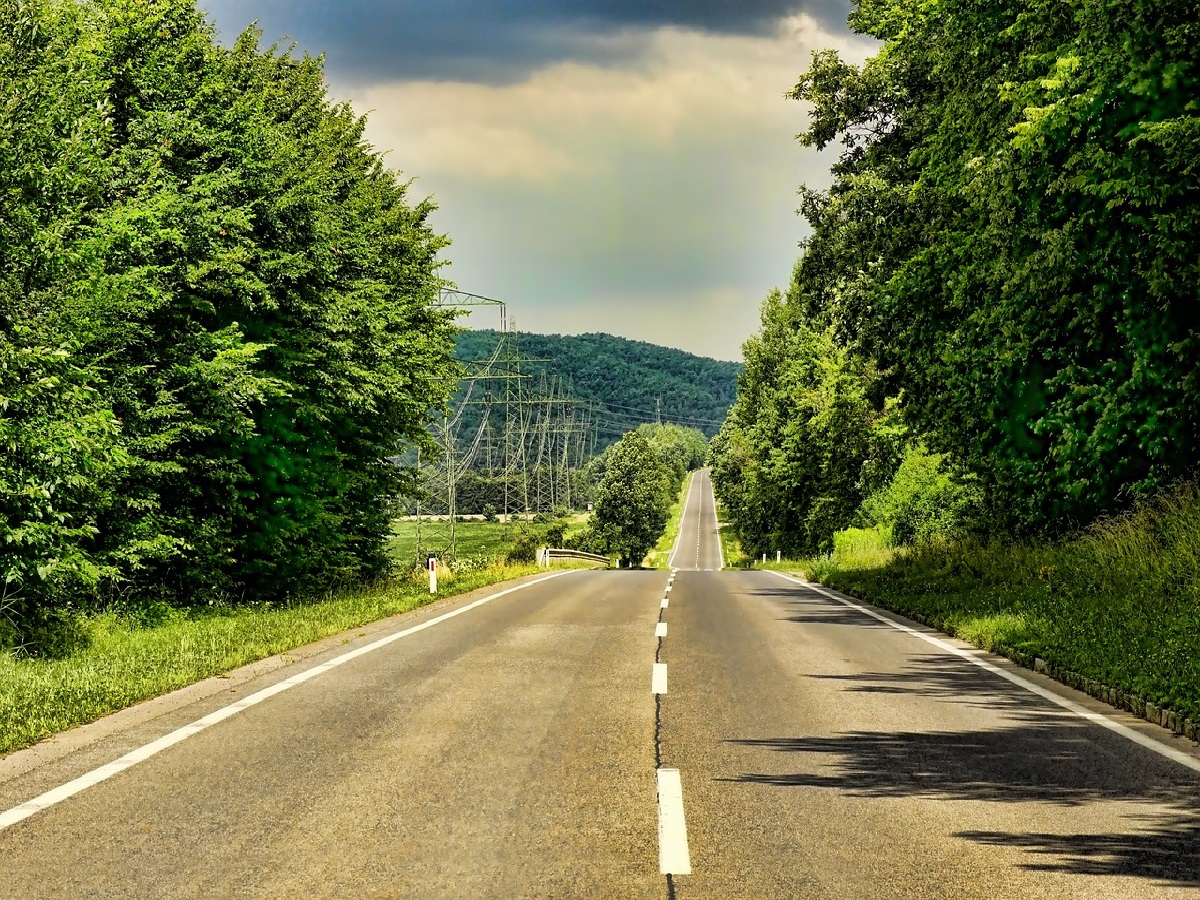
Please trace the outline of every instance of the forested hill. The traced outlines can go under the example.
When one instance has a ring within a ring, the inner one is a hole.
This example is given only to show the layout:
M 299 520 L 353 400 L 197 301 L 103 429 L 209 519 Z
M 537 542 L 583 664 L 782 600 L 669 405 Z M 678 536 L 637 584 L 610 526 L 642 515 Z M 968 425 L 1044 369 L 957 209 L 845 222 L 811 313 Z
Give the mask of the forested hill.
M 680 350 L 600 333 L 566 336 L 520 332 L 515 335 L 521 358 L 532 360 L 553 360 L 522 363 L 522 373 L 538 378 L 543 374 L 560 376 L 576 398 L 600 403 L 606 409 L 600 437 L 607 443 L 629 427 L 655 419 L 656 403 L 661 402 L 661 421 L 695 426 L 711 437 L 719 427 L 735 397 L 741 364 L 697 356 Z M 461 361 L 489 360 L 501 334 L 493 330 L 464 331 L 459 337 L 456 355 Z

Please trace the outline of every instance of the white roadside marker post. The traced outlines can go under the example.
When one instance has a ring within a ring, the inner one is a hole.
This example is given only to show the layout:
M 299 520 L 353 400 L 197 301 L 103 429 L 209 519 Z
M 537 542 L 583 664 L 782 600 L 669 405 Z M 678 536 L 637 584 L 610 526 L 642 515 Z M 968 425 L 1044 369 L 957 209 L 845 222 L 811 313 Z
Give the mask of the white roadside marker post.
M 437 561 L 435 557 L 430 556 L 428 561 L 429 575 L 429 590 L 430 594 L 437 594 L 437 573 L 436 569 Z

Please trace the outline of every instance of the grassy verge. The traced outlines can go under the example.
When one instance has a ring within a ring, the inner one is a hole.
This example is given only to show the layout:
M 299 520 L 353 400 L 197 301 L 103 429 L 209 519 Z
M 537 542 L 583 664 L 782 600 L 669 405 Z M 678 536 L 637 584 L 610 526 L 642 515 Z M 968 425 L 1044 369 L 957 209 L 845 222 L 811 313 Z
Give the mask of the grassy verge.
M 112 616 L 97 616 L 86 621 L 91 643 L 65 659 L 18 659 L 0 653 L 0 755 L 27 746 L 49 735 L 98 718 L 141 701 L 376 620 L 414 609 L 439 598 L 458 594 L 538 571 L 535 565 L 494 566 L 463 574 L 440 573 L 438 597 L 429 595 L 427 577 L 422 571 L 380 586 L 349 592 L 320 601 L 286 607 L 259 605 L 182 613 L 153 627 L 135 627 Z
M 686 480 L 676 500 L 671 509 L 667 526 L 654 548 L 643 561 L 643 566 L 658 569 L 668 568 L 668 561 L 681 527 L 684 506 L 690 485 L 696 473 L 691 473 Z
M 1034 665 L 1109 702 L 1194 737 L 1200 721 L 1200 490 L 1194 485 L 1179 488 L 1125 515 L 1099 524 L 1069 540 L 1056 543 L 967 543 L 913 548 L 900 553 L 888 549 L 881 536 L 860 532 L 827 557 L 794 565 L 812 578 L 1029 665 Z
M 730 568 L 744 568 L 752 564 L 752 559 L 744 553 L 737 537 L 729 526 L 721 503 L 717 500 L 716 507 L 716 514 L 718 522 L 718 530 L 725 567 Z M 793 570 L 797 567 L 794 562 L 785 566 L 789 570 Z

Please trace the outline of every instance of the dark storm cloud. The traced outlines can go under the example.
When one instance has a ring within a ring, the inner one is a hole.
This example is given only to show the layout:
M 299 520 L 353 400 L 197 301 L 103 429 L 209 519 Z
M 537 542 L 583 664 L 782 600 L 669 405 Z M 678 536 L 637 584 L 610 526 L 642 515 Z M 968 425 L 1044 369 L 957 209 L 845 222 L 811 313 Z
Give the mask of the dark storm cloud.
M 231 37 L 257 18 L 268 42 L 290 36 L 304 51 L 326 54 L 339 81 L 368 83 L 394 79 L 449 80 L 501 83 L 517 80 L 545 65 L 569 60 L 616 66 L 637 56 L 642 46 L 638 37 L 657 27 L 674 26 L 715 34 L 766 35 L 785 16 L 807 12 L 832 31 L 844 32 L 850 0 L 526 0 L 340 0 L 201 0 L 200 6 L 213 15 L 224 36 Z

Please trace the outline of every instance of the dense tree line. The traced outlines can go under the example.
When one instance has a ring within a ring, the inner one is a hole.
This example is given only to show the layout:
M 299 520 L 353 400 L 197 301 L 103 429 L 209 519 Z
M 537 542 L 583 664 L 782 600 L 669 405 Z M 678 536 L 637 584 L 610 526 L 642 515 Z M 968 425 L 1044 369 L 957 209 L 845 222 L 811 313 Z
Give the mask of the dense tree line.
M 321 61 L 261 48 L 253 29 L 225 49 L 191 0 L 17 0 L 0 6 L 0 524 L 2 607 L 10 636 L 22 641 L 58 616 L 97 604 L 191 604 L 308 592 L 382 573 L 391 502 L 412 487 L 411 474 L 385 461 L 405 442 L 424 441 L 427 411 L 440 405 L 453 382 L 453 323 L 435 306 L 440 238 L 428 228 L 429 203 L 410 203 L 407 188 L 362 139 L 363 120 L 327 97 Z
M 879 52 L 861 67 L 845 63 L 834 51 L 818 52 L 791 94 L 811 105 L 811 122 L 799 139 L 807 146 L 843 145 L 830 190 L 802 190 L 802 211 L 813 227 L 786 293 L 767 299 L 761 333 L 749 341 L 738 400 L 714 446 L 718 491 L 749 546 L 810 550 L 828 546 L 833 530 L 870 521 L 905 492 L 892 484 L 897 474 L 937 498 L 922 521 L 1009 534 L 1058 532 L 1120 508 L 1183 475 L 1195 464 L 1200 436 L 1200 172 L 1200 23 L 1193 5 L 1165 0 L 1031 0 L 1002 4 L 859 0 L 850 20 L 854 30 L 882 41 Z

